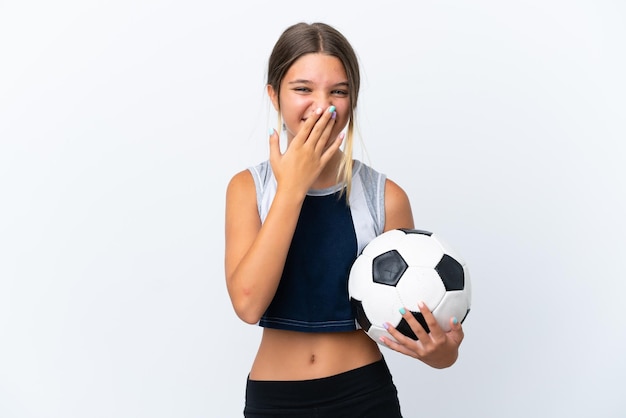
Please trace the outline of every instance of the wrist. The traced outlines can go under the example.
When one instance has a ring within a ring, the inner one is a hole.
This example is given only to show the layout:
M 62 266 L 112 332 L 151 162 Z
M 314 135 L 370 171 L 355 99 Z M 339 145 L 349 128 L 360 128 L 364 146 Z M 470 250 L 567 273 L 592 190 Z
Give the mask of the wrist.
M 276 194 L 274 199 L 279 199 L 282 201 L 295 203 L 301 205 L 305 198 L 307 194 L 308 190 L 298 187 L 281 186 L 280 183 L 277 187 Z

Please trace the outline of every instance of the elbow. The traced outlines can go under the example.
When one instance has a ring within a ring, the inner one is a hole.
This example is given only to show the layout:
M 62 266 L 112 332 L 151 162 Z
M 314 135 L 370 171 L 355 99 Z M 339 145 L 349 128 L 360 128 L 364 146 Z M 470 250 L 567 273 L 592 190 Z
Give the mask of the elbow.
M 230 297 L 231 303 L 237 317 L 247 324 L 257 324 L 268 307 L 269 303 L 258 288 L 247 283 L 239 277 L 227 277 L 227 289 Z
M 261 315 L 258 315 L 254 313 L 248 311 L 235 309 L 235 311 L 238 317 L 244 322 L 248 324 L 253 325 L 257 324 L 260 320 Z
M 245 291 L 244 294 L 237 298 L 233 298 L 232 302 L 234 310 L 238 318 L 244 322 L 252 325 L 257 324 L 260 320 L 264 312 L 260 309 L 254 306 L 253 301 L 249 294 Z

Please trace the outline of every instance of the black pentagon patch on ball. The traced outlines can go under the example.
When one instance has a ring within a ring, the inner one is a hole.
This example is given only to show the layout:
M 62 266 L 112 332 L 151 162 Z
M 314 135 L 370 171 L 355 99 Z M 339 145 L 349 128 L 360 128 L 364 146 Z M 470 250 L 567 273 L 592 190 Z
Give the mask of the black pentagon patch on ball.
M 396 327 L 397 330 L 406 336 L 414 340 L 418 340 L 418 338 L 404 318 L 402 318 L 400 322 Z M 427 333 L 430 333 L 430 330 L 421 312 L 415 312 L 411 311 L 416 320 L 417 320 Z
M 390 250 L 375 257 L 372 262 L 372 268 L 373 282 L 391 286 L 395 286 L 409 266 L 407 264 L 400 254 L 395 250 Z
M 463 290 L 464 288 L 464 272 L 463 267 L 457 260 L 446 254 L 444 255 L 435 268 L 435 269 L 441 278 L 445 287 L 446 291 Z
M 353 314 L 360 326 L 367 332 L 371 328 L 371 323 L 366 315 L 361 301 L 350 297 L 350 302 Z
M 423 230 L 413 229 L 408 229 L 400 228 L 400 230 L 407 234 L 418 234 L 423 235 L 432 236 L 432 232 Z

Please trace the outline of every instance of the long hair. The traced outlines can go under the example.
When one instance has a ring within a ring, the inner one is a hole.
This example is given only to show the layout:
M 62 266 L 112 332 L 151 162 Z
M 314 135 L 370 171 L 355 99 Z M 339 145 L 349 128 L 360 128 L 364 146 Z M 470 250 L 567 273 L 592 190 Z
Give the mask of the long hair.
M 304 55 L 311 53 L 323 53 L 337 58 L 342 62 L 348 79 L 350 104 L 349 116 L 346 137 L 344 141 L 343 157 L 338 170 L 337 177 L 338 182 L 344 182 L 346 187 L 341 191 L 346 193 L 346 202 L 350 193 L 352 181 L 354 133 L 356 110 L 360 85 L 360 74 L 357 56 L 348 40 L 337 30 L 331 26 L 318 22 L 309 24 L 301 22 L 288 27 L 280 36 L 273 49 L 269 59 L 267 77 L 267 84 L 272 86 L 279 98 L 281 81 L 293 63 Z M 279 110 L 278 121 L 278 126 L 282 125 L 281 116 Z

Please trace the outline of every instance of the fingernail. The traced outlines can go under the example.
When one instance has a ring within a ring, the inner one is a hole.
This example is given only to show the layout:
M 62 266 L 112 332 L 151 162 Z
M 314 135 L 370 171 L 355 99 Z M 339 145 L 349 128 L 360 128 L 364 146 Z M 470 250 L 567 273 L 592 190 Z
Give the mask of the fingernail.
M 418 307 L 421 309 L 425 308 L 426 306 L 424 302 L 422 301 L 421 300 L 418 304 Z
M 452 321 L 454 325 L 457 325 L 458 323 L 458 319 L 455 317 L 453 317 Z
M 399 310 L 399 312 L 402 314 L 400 315 L 404 315 L 406 312 L 405 308 L 401 307 Z
M 316 114 L 318 114 L 318 115 L 322 113 L 322 108 L 317 108 L 316 110 Z
M 331 116 L 332 119 L 335 119 L 337 114 L 336 112 L 333 112 Z
M 386 330 L 390 329 L 389 328 L 389 324 L 385 322 L 384 321 L 383 326 L 385 329 Z
M 274 132 L 274 130 L 275 129 L 271 128 L 269 130 L 269 136 L 272 136 Z
M 328 108 L 329 113 L 331 113 L 335 112 L 336 108 L 333 104 L 332 106 L 330 106 L 329 110 Z

